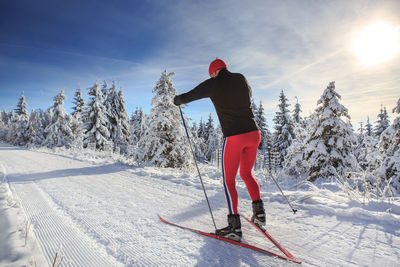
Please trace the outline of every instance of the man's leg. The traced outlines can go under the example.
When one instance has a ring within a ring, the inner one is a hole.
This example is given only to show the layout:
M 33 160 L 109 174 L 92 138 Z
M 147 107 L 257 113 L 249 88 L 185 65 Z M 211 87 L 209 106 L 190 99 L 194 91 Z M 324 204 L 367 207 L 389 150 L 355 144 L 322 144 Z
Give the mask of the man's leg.
M 240 217 L 238 213 L 238 197 L 235 185 L 235 179 L 237 172 L 239 164 L 240 158 L 240 150 L 236 141 L 234 137 L 229 137 L 225 139 L 224 144 L 222 158 L 222 170 L 224 187 L 229 210 L 228 219 L 228 226 L 224 228 L 215 230 L 217 235 L 237 241 L 241 241 L 242 235 Z
M 226 198 L 228 203 L 229 214 L 238 214 L 238 195 L 236 190 L 235 181 L 236 175 L 238 170 L 240 159 L 240 150 L 239 145 L 236 141 L 234 137 L 228 137 L 224 139 L 224 144 L 222 156 L 222 168 L 223 180 Z
M 252 201 L 256 201 L 261 199 L 260 194 L 260 190 L 259 185 L 257 181 L 252 174 L 252 169 L 256 160 L 258 147 L 260 140 L 259 132 L 251 132 L 242 136 L 245 138 L 245 142 L 246 146 L 244 148 L 241 153 L 240 160 L 240 175 L 245 183 L 252 200 Z
M 242 150 L 240 162 L 240 175 L 245 183 L 252 200 L 253 215 L 251 219 L 253 222 L 259 226 L 265 226 L 266 222 L 265 212 L 263 203 L 261 199 L 259 185 L 257 181 L 252 174 L 252 169 L 256 160 L 257 154 L 258 146 L 260 142 L 260 134 L 257 130 L 257 132 L 251 132 L 243 136 L 245 139 L 244 143 L 246 144 L 245 148 Z

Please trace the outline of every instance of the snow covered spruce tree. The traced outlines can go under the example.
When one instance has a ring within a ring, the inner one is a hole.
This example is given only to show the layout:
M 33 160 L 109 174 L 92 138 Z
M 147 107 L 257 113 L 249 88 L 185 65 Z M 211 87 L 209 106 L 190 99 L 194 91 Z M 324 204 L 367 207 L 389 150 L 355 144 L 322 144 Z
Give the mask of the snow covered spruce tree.
M 208 149 L 207 142 L 207 135 L 206 124 L 201 117 L 197 133 L 197 138 L 198 136 L 197 143 L 198 148 L 201 152 L 201 156 L 202 154 L 204 156 L 204 160 L 207 160 L 206 155 Z
M 14 144 L 14 143 L 17 138 L 18 133 L 17 130 L 18 123 L 19 119 L 19 115 L 14 112 L 16 111 L 12 111 L 10 114 L 9 120 L 8 127 L 5 140 L 7 143 Z
M 261 134 L 261 141 L 259 147 L 260 150 L 264 151 L 268 148 L 267 147 L 272 145 L 271 138 L 271 133 L 268 127 L 267 121 L 265 117 L 264 106 L 263 108 L 262 101 L 260 101 L 260 103 L 258 107 L 254 109 L 254 113 L 255 119 Z
M 367 122 L 365 126 L 365 134 L 368 136 L 373 136 L 373 131 L 372 124 L 370 122 L 369 116 L 367 119 Z
M 2 121 L 4 125 L 8 125 L 10 118 L 11 114 L 10 116 L 10 113 L 4 110 L 2 110 L 1 114 L 0 112 L 0 117 L 1 123 Z
M 22 116 L 21 119 L 25 119 L 27 122 L 29 115 L 27 109 L 27 105 L 25 97 L 23 92 L 18 102 L 17 107 L 15 110 L 16 114 L 20 116 Z
M 222 147 L 223 136 L 222 131 L 220 127 L 218 127 L 210 130 L 208 134 L 207 147 L 208 145 L 207 154 L 205 154 L 209 156 L 208 160 L 211 160 L 211 156 L 213 152 Z
M 45 139 L 45 135 L 44 130 L 40 116 L 40 113 L 44 111 L 40 110 L 37 111 L 33 110 L 31 113 L 28 124 L 28 136 L 29 134 L 28 146 L 32 146 L 37 147 L 41 146 Z
M 309 133 L 308 133 L 307 129 L 309 129 L 312 124 L 313 116 L 309 118 L 302 119 L 299 123 L 294 123 L 294 131 L 296 138 L 292 140 L 292 143 L 287 150 L 287 154 L 283 164 L 284 170 L 286 174 L 291 175 L 298 177 L 302 176 L 307 174 L 308 170 L 308 162 L 304 160 L 304 153 L 306 146 L 306 141 Z
M 134 145 L 138 143 L 143 134 L 145 130 L 145 116 L 142 107 L 137 106 L 135 112 L 132 113 L 129 123 L 130 127 L 130 143 Z
M 377 119 L 376 124 L 375 130 L 374 132 L 375 136 L 379 138 L 384 131 L 389 127 L 390 123 L 386 108 L 387 107 L 382 108 L 381 106 L 380 114 L 378 116 L 378 121 Z
M 83 127 L 85 135 L 83 143 L 85 148 L 90 143 L 95 143 L 96 148 L 102 150 L 105 144 L 110 138 L 110 134 L 107 128 L 108 118 L 107 120 L 106 109 L 103 103 L 103 98 L 99 83 L 96 81 L 95 85 L 89 89 L 88 93 L 91 97 L 83 114 L 83 119 L 84 123 L 82 127 Z
M 394 120 L 392 125 L 387 128 L 382 134 L 380 139 L 379 146 L 383 157 L 383 161 L 377 173 L 379 177 L 394 187 L 395 195 L 400 196 L 400 97 L 397 104 L 397 106 L 393 109 L 393 113 L 397 113 L 398 115 Z
M 127 112 L 125 105 L 125 101 L 122 89 L 118 92 L 117 91 L 116 81 L 113 81 L 113 87 L 109 91 L 107 98 L 106 105 L 108 120 L 108 129 L 110 133 L 110 138 L 114 145 L 121 148 L 123 152 L 124 150 L 130 142 L 129 127 L 129 120 Z
M 73 111 L 73 112 L 70 114 L 76 118 L 81 118 L 84 110 L 85 104 L 85 102 L 82 96 L 81 89 L 79 88 L 77 89 L 76 89 L 73 101 L 74 106 L 72 107 Z
M 71 129 L 73 132 L 74 137 L 74 141 L 72 145 L 72 147 L 80 149 L 83 147 L 83 143 L 84 135 L 82 126 L 83 124 L 83 115 L 85 107 L 85 102 L 82 96 L 81 89 L 79 88 L 77 89 L 76 89 L 73 101 L 74 106 L 72 107 L 73 111 L 71 114 Z
M 294 175 L 298 177 L 306 173 L 308 169 L 307 163 L 303 160 L 303 154 L 306 144 L 305 142 L 307 137 L 307 130 L 310 123 L 310 119 L 303 119 L 300 114 L 302 112 L 301 107 L 296 96 L 296 102 L 295 107 L 293 111 L 293 129 L 295 137 L 287 150 L 287 154 L 284 161 L 283 165 L 285 173 L 290 175 Z
M 73 133 L 70 127 L 71 118 L 67 113 L 63 106 L 65 101 L 66 97 L 62 89 L 61 92 L 53 98 L 54 102 L 53 108 L 53 115 L 51 123 L 47 126 L 45 130 L 44 130 L 46 134 L 46 138 L 42 144 L 50 148 L 57 146 L 60 147 L 64 146 L 69 149 L 74 139 Z
M 365 173 L 368 177 L 367 178 L 371 185 L 376 185 L 376 179 L 370 174 L 374 171 L 381 165 L 382 158 L 378 146 L 379 139 L 374 135 L 373 128 L 368 116 L 366 125 L 364 127 L 361 122 L 360 129 L 360 133 L 358 136 L 358 143 L 354 153 L 356 157 L 360 167 Z
M 297 96 L 294 98 L 296 98 L 296 102 L 295 107 L 293 111 L 293 120 L 295 124 L 298 123 L 296 124 L 301 124 L 302 120 L 300 113 L 302 112 L 301 105 L 299 104 Z
M 367 135 L 365 132 L 360 139 L 357 146 L 355 153 L 358 162 L 361 169 L 370 173 L 378 168 L 381 164 L 382 157 L 379 152 L 378 141 L 375 137 Z
M 16 114 L 16 118 L 14 119 L 13 124 L 14 124 L 12 128 L 13 133 L 10 134 L 12 141 L 11 139 L 12 144 L 20 146 L 23 146 L 27 144 L 29 140 L 29 135 L 27 131 L 28 127 L 29 114 L 28 113 L 27 109 L 27 105 L 24 94 L 23 92 L 17 104 L 17 109 L 15 109 Z
M 357 140 L 350 123 L 342 120 L 342 117 L 349 119 L 348 110 L 338 100 L 342 98 L 335 90 L 335 82 L 331 82 L 322 95 L 318 102 L 319 107 L 315 110 L 310 134 L 307 139 L 304 158 L 308 161 L 309 168 L 308 175 L 310 181 L 314 181 L 318 178 L 337 178 L 341 179 L 345 176 L 346 172 L 358 170 L 358 166 L 357 161 L 353 153 L 353 145 Z
M 378 145 L 378 140 L 373 134 L 372 126 L 370 123 L 368 117 L 367 121 L 367 125 L 366 123 L 365 127 L 361 121 L 359 131 L 361 132 L 357 135 L 358 139 L 357 145 L 355 148 L 354 154 L 356 157 L 360 167 L 368 176 L 369 178 L 366 179 L 372 178 L 370 174 L 381 164 L 381 156 L 379 152 Z M 372 183 L 376 183 L 369 181 Z
M 106 107 L 107 109 L 107 105 L 108 97 L 110 89 L 108 88 L 108 84 L 106 80 L 104 80 L 103 83 L 101 91 L 102 93 L 103 103 Z
M 203 137 L 205 141 L 204 151 L 204 155 L 205 155 L 207 160 L 211 160 L 211 155 L 219 146 L 217 145 L 221 142 L 219 141 L 218 140 L 218 135 L 214 126 L 214 121 L 212 117 L 211 112 L 207 121 L 204 126 L 204 130 Z
M 0 114 L 0 141 L 5 141 L 6 133 L 7 135 L 8 121 L 8 114 L 7 112 L 3 110 Z
M 139 140 L 137 158 L 139 162 L 151 164 L 155 166 L 164 167 L 178 168 L 191 166 L 191 152 L 186 139 L 187 139 L 182 125 L 179 109 L 173 103 L 173 98 L 177 94 L 170 77 L 175 74 L 164 71 L 152 92 L 156 94 L 151 103 L 152 107 L 149 118 L 149 125 L 141 139 Z
M 290 115 L 288 100 L 282 90 L 279 97 L 279 106 L 278 104 L 279 111 L 277 111 L 275 117 L 274 116 L 275 128 L 274 139 L 273 143 L 274 149 L 278 154 L 278 164 L 281 166 L 287 154 L 287 148 L 291 145 L 293 139 L 295 138 L 292 119 Z
M 197 132 L 197 135 L 200 139 L 200 137 L 204 139 L 205 139 L 205 135 L 206 131 L 205 128 L 205 124 L 202 118 L 200 118 L 200 120 Z
M 28 131 L 28 120 L 24 115 L 20 115 L 17 122 L 16 131 L 16 137 L 14 141 L 14 145 L 23 146 L 25 146 L 28 142 L 30 137 Z
M 200 138 L 199 135 L 200 129 L 195 122 L 194 122 L 191 128 L 191 132 L 193 137 L 192 140 L 193 149 L 197 160 L 203 162 L 207 159 L 206 158 L 203 152 L 202 147 L 206 146 L 204 144 L 203 138 Z M 203 127 L 204 129 L 204 124 Z

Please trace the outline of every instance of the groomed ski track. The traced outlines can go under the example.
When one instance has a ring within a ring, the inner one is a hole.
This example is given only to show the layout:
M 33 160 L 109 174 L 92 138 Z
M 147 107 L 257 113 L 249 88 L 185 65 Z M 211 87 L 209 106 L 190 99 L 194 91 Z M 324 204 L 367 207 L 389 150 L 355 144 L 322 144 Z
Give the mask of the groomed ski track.
M 200 188 L 172 182 L 156 174 L 152 177 L 147 177 L 148 172 L 118 164 L 96 165 L 66 157 L 43 152 L 37 152 L 0 144 L 0 162 L 4 166 L 11 189 L 19 201 L 32 225 L 32 230 L 50 267 L 58 250 L 64 258 L 62 266 L 247 266 L 289 266 L 286 262 L 227 244 L 222 244 L 217 240 L 211 240 L 180 229 L 172 229 L 158 220 L 157 213 L 162 212 L 177 219 L 206 230 L 213 230 L 208 217 L 206 204 L 201 200 L 204 196 Z M 225 214 L 221 214 L 220 226 L 225 223 Z
M 64 257 L 61 266 L 265 266 L 300 266 L 293 263 L 167 225 L 160 221 L 157 214 L 161 214 L 175 223 L 208 232 L 214 230 L 199 180 L 195 173 L 189 174 L 175 170 L 146 167 L 132 167 L 118 163 L 109 156 L 80 152 L 52 151 L 45 149 L 29 150 L 0 143 L 0 177 L 7 182 L 11 192 L 12 201 L 20 204 L 7 208 L 26 216 L 31 223 L 28 239 L 41 251 L 40 262 L 46 262 L 51 267 L 57 250 Z M 266 205 L 268 232 L 298 259 L 303 262 L 301 266 L 344 266 L 348 267 L 365 266 L 397 266 L 400 259 L 400 205 L 376 202 L 364 207 L 359 203 L 347 199 L 344 193 L 323 190 L 315 191 L 287 191 L 288 196 L 300 211 L 293 215 L 279 192 L 274 191 L 275 184 L 263 184 L 261 193 Z M 218 228 L 226 226 L 226 203 L 219 174 L 211 166 L 201 165 L 200 169 Z M 281 254 L 282 252 L 246 221 L 242 219 L 243 240 L 247 243 Z M 238 177 L 239 211 L 247 216 L 251 215 L 251 201 L 242 181 Z M 0 266 L 15 267 L 13 263 L 0 258 Z M 2 247 L 12 250 L 14 246 L 10 243 Z M 0 212 L 0 217 L 8 213 Z M 3 199 L 2 206 L 7 206 Z

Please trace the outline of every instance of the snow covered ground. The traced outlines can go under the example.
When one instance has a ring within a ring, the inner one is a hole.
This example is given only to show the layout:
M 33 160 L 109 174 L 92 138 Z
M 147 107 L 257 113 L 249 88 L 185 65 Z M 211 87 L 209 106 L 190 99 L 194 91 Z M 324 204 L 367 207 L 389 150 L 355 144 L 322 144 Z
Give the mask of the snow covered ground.
M 0 266 L 52 266 L 55 260 L 63 266 L 294 266 L 299 265 L 166 225 L 158 220 L 157 213 L 176 223 L 213 232 L 213 226 L 200 184 L 195 172 L 188 174 L 179 170 L 129 166 L 114 156 L 59 150 L 29 150 L 0 143 Z M 358 202 L 349 200 L 346 194 L 340 191 L 308 187 L 299 190 L 286 181 L 281 181 L 284 191 L 299 211 L 294 216 L 274 184 L 261 173 L 257 173 L 260 183 L 268 217 L 267 227 L 270 233 L 297 258 L 303 261 L 303 266 L 397 266 L 400 261 L 400 203 L 371 202 L 364 206 Z M 202 164 L 200 167 L 218 228 L 226 225 L 226 204 L 218 169 Z M 278 253 L 277 249 L 249 225 L 242 221 L 245 242 L 260 246 Z M 244 214 L 251 214 L 251 202 L 244 185 L 238 177 L 239 209 Z

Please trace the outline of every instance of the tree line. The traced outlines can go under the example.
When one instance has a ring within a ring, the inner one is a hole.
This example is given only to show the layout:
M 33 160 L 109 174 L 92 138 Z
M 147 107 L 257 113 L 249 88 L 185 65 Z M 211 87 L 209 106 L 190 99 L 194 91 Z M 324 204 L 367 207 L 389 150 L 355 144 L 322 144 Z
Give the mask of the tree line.
M 173 103 L 173 98 L 177 93 L 172 81 L 173 74 L 164 71 L 153 89 L 154 96 L 151 102 L 152 107 L 149 114 L 145 114 L 140 106 L 128 117 L 122 88 L 118 91 L 115 80 L 110 88 L 105 81 L 102 86 L 96 81 L 94 85 L 88 89 L 89 101 L 85 103 L 80 89 L 76 90 L 73 100 L 73 111 L 69 115 L 63 107 L 66 98 L 63 90 L 53 98 L 54 104 L 45 111 L 39 109 L 28 113 L 26 100 L 23 93 L 14 112 L 2 111 L 0 115 L 0 139 L 18 146 L 84 148 L 93 143 L 98 150 L 104 150 L 107 145 L 117 148 L 122 154 L 135 159 L 138 163 L 164 167 L 188 167 L 192 165 L 190 153 L 178 109 Z M 331 82 L 323 92 L 313 113 L 303 118 L 300 104 L 297 100 L 292 111 L 284 91 L 280 91 L 278 108 L 273 119 L 274 123 L 274 132 L 269 130 L 262 101 L 257 106 L 253 100 L 253 112 L 262 137 L 258 152 L 263 156 L 272 151 L 276 152 L 278 164 L 286 174 L 298 177 L 305 175 L 309 181 L 314 181 L 318 178 L 327 179 L 346 179 L 361 173 L 371 187 L 375 189 L 379 187 L 383 194 L 400 194 L 400 99 L 392 111 L 396 117 L 391 125 L 386 107 L 381 109 L 374 127 L 370 122 L 369 117 L 365 125 L 361 124 L 358 133 L 354 131 L 347 108 L 340 103 L 341 97 L 336 91 L 335 82 Z M 210 161 L 212 153 L 222 145 L 222 133 L 220 127 L 215 125 L 211 113 L 207 120 L 196 123 L 187 119 L 197 159 L 203 162 Z

